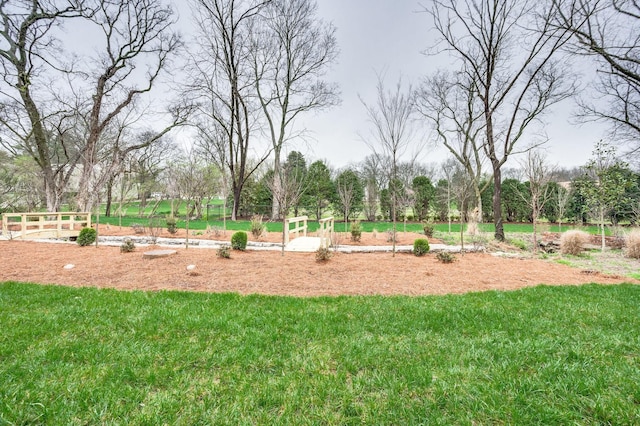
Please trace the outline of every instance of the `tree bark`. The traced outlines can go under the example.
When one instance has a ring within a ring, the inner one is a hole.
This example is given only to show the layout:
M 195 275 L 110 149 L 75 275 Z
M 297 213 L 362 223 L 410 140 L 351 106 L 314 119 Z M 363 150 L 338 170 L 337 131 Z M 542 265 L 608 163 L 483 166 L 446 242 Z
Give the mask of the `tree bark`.
M 495 229 L 494 236 L 496 240 L 501 241 L 505 241 L 505 236 L 504 232 L 502 215 L 501 196 L 501 170 L 500 166 L 494 166 L 494 186 L 493 203 L 494 221 Z

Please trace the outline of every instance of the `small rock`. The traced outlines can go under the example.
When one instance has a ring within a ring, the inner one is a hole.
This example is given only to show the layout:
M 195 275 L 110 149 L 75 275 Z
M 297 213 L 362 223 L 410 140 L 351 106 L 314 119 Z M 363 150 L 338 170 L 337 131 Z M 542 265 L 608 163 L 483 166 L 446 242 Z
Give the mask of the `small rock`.
M 63 267 L 63 268 L 67 270 L 73 269 L 76 266 L 73 264 L 68 264 Z
M 187 271 L 191 271 L 190 272 L 195 270 L 196 269 L 196 265 L 191 264 L 186 267 Z

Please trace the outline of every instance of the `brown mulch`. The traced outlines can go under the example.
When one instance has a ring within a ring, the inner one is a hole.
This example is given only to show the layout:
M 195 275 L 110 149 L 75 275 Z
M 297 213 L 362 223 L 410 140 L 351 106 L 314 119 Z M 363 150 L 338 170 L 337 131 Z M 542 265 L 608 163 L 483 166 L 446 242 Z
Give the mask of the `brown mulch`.
M 174 256 L 156 259 L 143 259 L 143 253 L 154 248 L 138 246 L 133 253 L 121 253 L 119 247 L 81 247 L 75 244 L 15 241 L 0 241 L 2 260 L 0 271 L 0 281 L 17 281 L 76 286 L 87 286 L 128 290 L 172 290 L 302 296 L 371 295 L 417 295 L 459 293 L 490 290 L 512 290 L 541 284 L 558 285 L 575 285 L 594 282 L 605 284 L 613 284 L 634 281 L 628 278 L 584 271 L 555 263 L 534 259 L 503 258 L 484 253 L 456 255 L 457 261 L 451 264 L 441 264 L 432 253 L 420 258 L 409 254 L 373 253 L 351 254 L 337 253 L 327 262 L 316 262 L 314 253 L 287 253 L 259 251 L 232 252 L 231 259 L 217 258 L 215 250 L 202 248 L 178 249 Z M 361 245 L 387 245 L 383 235 L 364 234 Z M 400 234 L 399 244 L 411 244 L 418 234 Z M 279 241 L 279 234 L 270 234 L 263 237 L 263 241 Z M 101 234 L 112 233 L 113 229 L 101 230 Z M 195 265 L 195 269 L 188 272 L 187 265 Z M 64 269 L 69 264 L 75 265 L 72 269 Z M 129 229 L 123 234 L 132 235 Z

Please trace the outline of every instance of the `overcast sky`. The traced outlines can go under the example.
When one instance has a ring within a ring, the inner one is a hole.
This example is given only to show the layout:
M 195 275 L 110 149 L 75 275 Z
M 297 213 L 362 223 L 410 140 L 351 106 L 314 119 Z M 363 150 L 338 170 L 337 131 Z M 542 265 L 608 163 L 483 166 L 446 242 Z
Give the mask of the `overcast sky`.
M 375 99 L 376 72 L 385 72 L 387 86 L 394 85 L 400 75 L 405 82 L 418 83 L 422 77 L 447 64 L 446 58 L 434 59 L 421 53 L 434 42 L 429 15 L 419 12 L 422 8 L 416 0 L 318 0 L 320 16 L 336 25 L 340 57 L 327 79 L 339 82 L 342 94 L 342 104 L 330 110 L 307 118 L 306 125 L 313 133 L 315 139 L 304 154 L 308 157 L 326 159 L 334 166 L 339 167 L 358 162 L 370 152 L 359 135 L 366 135 L 369 129 L 364 108 L 357 95 L 372 103 Z M 590 156 L 594 142 L 604 137 L 605 125 L 574 125 L 571 116 L 576 104 L 570 100 L 556 106 L 545 118 L 548 123 L 545 130 L 550 139 L 547 148 L 550 162 L 568 167 L 585 164 Z M 422 162 L 440 161 L 446 157 L 446 153 L 442 148 L 432 146 L 423 150 L 420 158 Z M 506 167 L 518 167 L 517 161 L 509 161 Z
M 327 80 L 339 83 L 342 103 L 328 111 L 306 114 L 298 124 L 309 130 L 309 143 L 293 143 L 286 149 L 302 151 L 309 163 L 317 159 L 327 160 L 330 165 L 339 168 L 359 162 L 371 152 L 363 140 L 371 131 L 360 97 L 370 104 L 375 104 L 376 73 L 384 73 L 387 87 L 392 87 L 401 76 L 404 83 L 416 86 L 423 77 L 449 64 L 446 55 L 436 58 L 423 55 L 423 51 L 434 44 L 434 35 L 431 31 L 431 17 L 423 11 L 418 0 L 318 0 L 319 16 L 337 27 L 337 38 L 340 51 L 338 61 L 327 76 Z M 550 140 L 546 147 L 550 163 L 565 167 L 584 165 L 591 155 L 594 143 L 601 138 L 606 138 L 606 124 L 576 125 L 571 117 L 576 105 L 571 99 L 554 107 L 544 118 L 547 123 L 544 129 Z M 420 153 L 418 160 L 423 163 L 440 162 L 448 156 L 445 149 L 431 142 Z M 174 0 L 180 12 L 183 29 L 187 34 L 191 25 L 189 8 L 180 0 Z M 517 158 L 512 158 L 506 163 L 507 168 L 519 168 Z M 425 142 L 429 142 L 429 127 L 423 126 L 422 132 Z M 423 4 L 429 4 L 430 0 L 424 0 Z

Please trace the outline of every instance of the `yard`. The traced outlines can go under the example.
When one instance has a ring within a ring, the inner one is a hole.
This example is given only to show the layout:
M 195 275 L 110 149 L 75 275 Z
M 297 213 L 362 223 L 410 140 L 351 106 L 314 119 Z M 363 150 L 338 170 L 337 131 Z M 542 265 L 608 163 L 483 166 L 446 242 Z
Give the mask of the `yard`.
M 637 261 L 622 262 L 622 255 L 609 250 L 604 258 L 593 252 L 578 257 L 532 256 L 511 246 L 507 257 L 483 253 L 457 254 L 455 263 L 441 264 L 432 253 L 420 258 L 409 254 L 372 253 L 336 254 L 327 263 L 316 262 L 314 253 L 232 252 L 231 259 L 217 258 L 214 250 L 194 247 L 162 259 L 142 259 L 143 246 L 132 253 L 121 253 L 118 246 L 80 247 L 76 244 L 1 241 L 3 265 L 0 278 L 0 424 L 495 424 L 638 424 L 640 420 L 640 291 Z M 382 234 L 364 233 L 362 244 L 386 244 Z M 400 233 L 400 244 L 410 244 L 418 234 Z M 278 234 L 266 234 L 262 239 L 278 241 Z
M 104 289 L 30 285 L 5 282 L 0 288 L 0 424 L 444 424 L 636 424 L 640 423 L 640 289 L 635 285 L 544 286 L 509 292 L 487 292 L 445 296 L 302 298 L 183 292 L 126 292 Z

